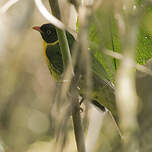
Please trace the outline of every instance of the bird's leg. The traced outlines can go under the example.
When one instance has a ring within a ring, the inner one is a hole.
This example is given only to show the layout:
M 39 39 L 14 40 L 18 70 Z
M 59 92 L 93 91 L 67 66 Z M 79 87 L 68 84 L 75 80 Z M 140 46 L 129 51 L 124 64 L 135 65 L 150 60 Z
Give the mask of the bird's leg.
M 79 103 L 81 107 L 82 102 L 83 104 L 84 98 L 83 96 Z
M 79 105 L 80 103 L 80 112 L 83 112 L 83 107 L 82 109 L 81 104 L 82 104 L 84 100 L 83 96 L 80 100 Z

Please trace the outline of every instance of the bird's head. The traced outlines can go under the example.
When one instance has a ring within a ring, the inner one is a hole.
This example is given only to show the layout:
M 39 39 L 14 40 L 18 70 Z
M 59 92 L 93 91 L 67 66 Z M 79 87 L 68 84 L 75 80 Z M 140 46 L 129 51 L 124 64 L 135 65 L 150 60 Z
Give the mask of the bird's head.
M 41 26 L 34 26 L 33 29 L 40 32 L 41 35 L 44 41 L 46 41 L 48 43 L 53 43 L 57 41 L 58 39 L 56 30 L 54 25 L 50 24 L 44 24 Z

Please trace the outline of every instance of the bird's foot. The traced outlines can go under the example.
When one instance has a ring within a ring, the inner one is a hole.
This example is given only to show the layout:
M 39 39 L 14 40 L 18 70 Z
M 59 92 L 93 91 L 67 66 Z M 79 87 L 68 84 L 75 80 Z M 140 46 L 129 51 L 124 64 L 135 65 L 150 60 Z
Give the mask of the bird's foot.
M 80 112 L 83 112 L 84 111 L 82 107 L 81 106 L 84 100 L 84 98 L 82 97 L 79 103 L 80 105 Z

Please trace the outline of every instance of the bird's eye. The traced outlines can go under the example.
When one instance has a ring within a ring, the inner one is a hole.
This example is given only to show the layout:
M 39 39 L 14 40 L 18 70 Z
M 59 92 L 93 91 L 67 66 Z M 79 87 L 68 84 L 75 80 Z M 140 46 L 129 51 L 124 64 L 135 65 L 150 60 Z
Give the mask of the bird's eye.
M 47 34 L 51 34 L 51 31 L 49 30 L 47 30 Z

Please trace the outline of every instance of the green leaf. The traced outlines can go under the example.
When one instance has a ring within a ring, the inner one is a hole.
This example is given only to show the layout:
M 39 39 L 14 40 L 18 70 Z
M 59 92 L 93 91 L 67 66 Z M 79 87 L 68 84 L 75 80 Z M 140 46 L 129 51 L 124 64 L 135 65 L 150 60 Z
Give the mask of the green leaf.
M 152 56 L 152 36 L 151 34 L 146 32 L 145 30 L 141 29 L 139 33 L 138 40 L 138 44 L 136 56 L 136 59 L 139 64 L 145 64 Z
M 117 21 L 114 16 L 115 13 L 113 7 L 104 3 L 101 7 L 92 13 L 90 18 L 89 19 L 89 26 L 88 30 L 89 36 L 89 46 L 95 57 L 103 66 L 108 74 L 109 78 L 113 83 L 114 81 L 116 71 L 118 68 L 119 64 L 119 60 L 117 60 L 112 57 L 108 56 L 103 53 L 103 51 L 110 50 L 117 52 L 122 53 L 121 46 L 121 41 L 120 37 L 118 25 Z M 143 1 L 137 1 L 138 5 L 137 4 L 137 9 L 141 9 L 142 6 L 142 14 L 140 14 L 140 18 L 141 18 L 139 26 L 137 38 L 136 55 L 136 59 L 137 63 L 141 64 L 145 64 L 152 56 L 152 19 L 152 8 L 147 5 L 143 5 Z
M 119 61 L 111 57 L 104 54 L 103 51 L 110 50 L 112 50 L 116 52 L 120 52 L 120 42 L 118 32 L 118 28 L 116 20 L 115 20 L 111 10 L 109 9 L 105 9 L 101 8 L 94 13 L 90 18 L 89 23 L 89 46 L 94 55 L 97 59 L 103 66 L 108 74 L 110 80 L 113 81 L 114 81 L 115 74 L 117 67 L 118 69 Z
M 141 24 L 139 28 L 138 41 L 136 57 L 137 63 L 141 64 L 145 64 L 152 56 L 152 27 L 151 29 L 152 25 L 152 7 L 151 9 L 148 5 L 145 9 L 143 17 L 141 21 Z

